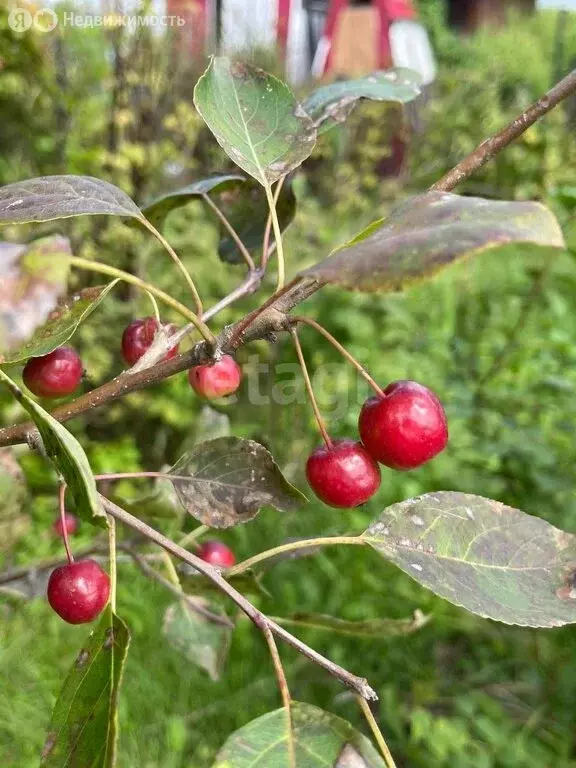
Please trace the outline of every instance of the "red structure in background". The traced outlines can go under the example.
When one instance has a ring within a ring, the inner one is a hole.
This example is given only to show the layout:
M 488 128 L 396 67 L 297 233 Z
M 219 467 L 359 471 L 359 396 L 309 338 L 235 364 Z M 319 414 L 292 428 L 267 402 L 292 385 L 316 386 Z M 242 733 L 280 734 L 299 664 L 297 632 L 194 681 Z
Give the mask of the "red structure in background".
M 194 58 L 203 56 L 206 51 L 207 29 L 207 8 L 208 0 L 167 0 L 167 14 L 179 17 L 185 22 L 182 26 L 173 28 L 176 34 L 176 44 L 180 52 L 189 57 Z
M 276 29 L 277 39 L 284 61 L 286 57 L 289 29 L 291 4 L 292 0 L 277 0 L 278 5 L 277 10 L 277 22 Z
M 379 29 L 375 31 L 375 37 L 372 44 L 377 46 L 376 60 L 378 69 L 386 69 L 393 65 L 390 44 L 390 27 L 395 21 L 416 19 L 416 13 L 410 0 L 372 0 L 372 3 L 361 6 L 361 8 L 372 7 L 375 11 L 375 18 L 379 18 Z M 326 59 L 324 73 L 330 73 L 332 66 L 332 44 L 335 38 L 336 29 L 342 17 L 343 12 L 352 7 L 350 0 L 329 0 L 328 9 L 324 33 L 324 42 L 330 45 L 330 51 Z

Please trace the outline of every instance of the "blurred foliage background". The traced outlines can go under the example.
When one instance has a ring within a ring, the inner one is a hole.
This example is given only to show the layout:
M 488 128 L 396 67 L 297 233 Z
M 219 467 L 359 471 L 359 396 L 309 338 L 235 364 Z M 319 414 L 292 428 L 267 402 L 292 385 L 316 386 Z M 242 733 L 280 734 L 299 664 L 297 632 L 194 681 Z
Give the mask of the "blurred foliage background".
M 576 532 L 574 480 L 576 407 L 575 102 L 555 110 L 457 191 L 502 199 L 540 199 L 552 207 L 565 227 L 570 250 L 561 256 L 515 248 L 498 249 L 398 295 L 363 296 L 327 288 L 301 307 L 335 334 L 382 384 L 397 378 L 415 378 L 437 391 L 447 407 L 451 431 L 450 448 L 430 465 L 407 475 L 383 469 L 382 489 L 367 507 L 342 513 L 312 502 L 296 516 L 265 511 L 252 523 L 221 535 L 241 559 L 293 537 L 360 531 L 387 504 L 434 489 L 455 489 L 493 497 Z M 576 699 L 576 638 L 572 627 L 546 631 L 510 627 L 476 618 L 432 596 L 373 553 L 353 547 L 276 565 L 263 579 L 268 594 L 254 597 L 265 612 L 285 616 L 297 610 L 321 611 L 350 619 L 408 616 L 417 608 L 433 616 L 425 627 L 409 637 L 369 641 L 304 630 L 301 636 L 324 654 L 368 678 L 380 694 L 379 718 L 399 766 L 430 768 L 576 767 L 573 703 Z M 51 173 L 91 174 L 115 182 L 139 202 L 230 165 L 194 112 L 190 96 L 198 71 L 184 67 L 144 28 L 128 40 L 114 30 L 69 28 L 42 36 L 12 33 L 0 11 L 0 183 Z M 563 45 L 558 45 L 558 14 L 543 12 L 467 38 L 456 37 L 444 24 L 441 1 L 419 3 L 439 60 L 439 78 L 420 103 L 405 114 L 378 104 L 362 104 L 345 127 L 324 135 L 313 157 L 294 178 L 299 213 L 285 237 L 290 272 L 319 258 L 407 195 L 423 190 L 488 134 L 506 123 L 571 67 L 576 50 L 576 14 L 564 16 Z M 215 683 L 165 643 L 161 615 L 173 598 L 128 563 L 120 564 L 119 610 L 134 634 L 121 700 L 120 766 L 151 768 L 204 768 L 231 731 L 280 703 L 265 644 L 248 622 L 240 618 L 224 675 Z M 13 589 L 0 592 L 0 751 L 5 768 L 36 767 L 50 712 L 64 676 L 88 629 L 67 626 L 52 614 L 43 598 L 24 600 Z M 69 425 L 85 446 L 95 473 L 162 468 L 216 428 L 181 374 L 153 388 L 130 396 Z M 296 355 L 284 339 L 275 348 L 260 343 L 240 351 L 247 381 L 238 400 L 217 406 L 233 432 L 267 444 L 291 479 L 303 488 L 302 457 L 319 441 L 298 375 L 296 401 L 286 408 L 273 402 L 272 387 L 292 381 Z M 43 460 L 20 446 L 15 452 L 26 481 L 5 454 L 0 513 L 0 563 L 5 569 L 60 555 L 62 545 L 50 532 L 56 511 L 55 480 Z M 26 239 L 57 230 L 71 236 L 77 254 L 135 271 L 186 302 L 187 294 L 168 258 L 147 236 L 112 219 L 86 218 L 4 231 L 5 239 Z M 189 268 L 209 306 L 242 280 L 243 269 L 219 261 L 217 223 L 200 203 L 171 214 L 165 233 Z M 118 289 L 74 337 L 87 369 L 86 389 L 121 371 L 119 336 L 131 318 L 151 313 L 147 297 Z M 359 407 L 368 392 L 325 341 L 308 328 L 300 336 L 334 435 L 354 435 Z M 365 728 L 352 697 L 329 677 L 283 648 L 293 697 L 323 706 Z M 113 490 L 122 502 L 172 535 L 189 529 L 160 489 L 125 481 Z M 376 173 L 400 134 L 409 142 L 407 160 L 398 179 Z M 257 304 L 255 296 L 220 314 L 213 326 L 220 327 Z M 0 410 L 4 424 L 22 417 L 19 407 L 1 393 Z M 77 551 L 92 544 L 95 534 L 85 525 L 74 541 Z M 100 282 L 86 273 L 76 274 L 71 288 Z M 24 588 L 42 594 L 42 584 L 31 580 Z M 263 286 L 263 295 L 273 290 L 273 274 Z

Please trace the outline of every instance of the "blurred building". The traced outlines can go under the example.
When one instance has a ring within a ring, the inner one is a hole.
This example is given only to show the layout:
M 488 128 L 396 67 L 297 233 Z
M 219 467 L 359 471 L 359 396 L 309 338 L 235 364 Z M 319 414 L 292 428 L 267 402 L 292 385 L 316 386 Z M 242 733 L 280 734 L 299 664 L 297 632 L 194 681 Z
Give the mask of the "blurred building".
M 420 71 L 425 82 L 431 81 L 436 70 L 425 30 L 417 23 L 416 13 L 411 0 L 167 0 L 167 11 L 187 20 L 180 35 L 192 55 L 214 50 L 230 53 L 253 49 L 276 49 L 283 62 L 288 79 L 294 83 L 305 81 L 312 75 L 316 77 L 363 74 L 392 66 L 409 66 Z

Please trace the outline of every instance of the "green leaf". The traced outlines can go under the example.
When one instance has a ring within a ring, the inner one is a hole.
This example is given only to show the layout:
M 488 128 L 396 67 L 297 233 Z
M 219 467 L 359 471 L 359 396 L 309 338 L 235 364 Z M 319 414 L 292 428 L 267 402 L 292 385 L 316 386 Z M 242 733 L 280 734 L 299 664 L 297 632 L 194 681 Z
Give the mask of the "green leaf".
M 303 103 L 304 110 L 313 119 L 319 135 L 346 120 L 360 99 L 406 103 L 418 97 L 421 92 L 421 77 L 417 72 L 404 68 L 397 68 L 384 71 L 379 71 L 358 79 L 339 81 L 321 87 L 314 91 Z
M 80 326 L 107 296 L 118 281 L 117 279 L 105 286 L 86 288 L 62 301 L 51 313 L 46 323 L 40 328 L 36 330 L 32 338 L 16 351 L 6 356 L 3 362 L 9 364 L 26 360 L 31 357 L 37 357 L 46 355 L 67 342 Z
M 168 643 L 192 663 L 205 670 L 212 680 L 216 681 L 220 678 L 229 650 L 232 633 L 232 627 L 222 625 L 215 622 L 198 612 L 186 601 L 180 600 L 168 607 L 164 615 L 163 628 L 163 633 Z M 222 609 L 201 598 L 190 598 L 190 602 L 221 616 L 226 615 Z
M 248 180 L 246 184 L 239 188 L 230 191 L 218 201 L 219 207 L 226 216 L 249 251 L 261 251 L 263 244 L 263 238 L 269 214 L 268 202 L 261 186 L 252 180 Z M 296 198 L 294 194 L 291 181 L 287 178 L 280 192 L 276 207 L 281 231 L 284 232 L 292 222 L 296 213 Z M 221 259 L 225 262 L 232 263 L 245 263 L 233 240 L 220 223 L 221 238 L 218 251 Z
M 482 251 L 508 243 L 524 243 L 557 248 L 564 248 L 562 232 L 554 215 L 543 205 L 533 202 L 506 202 L 459 196 L 440 192 L 432 192 L 407 199 L 387 219 L 374 222 L 350 241 L 336 250 L 323 261 L 299 273 L 313 278 L 323 284 L 333 284 L 360 291 L 395 291 L 416 280 L 430 276 L 452 263 Z
M 316 133 L 313 122 L 298 103 L 288 86 L 278 79 L 253 66 L 238 62 L 233 62 L 225 57 L 213 57 L 207 69 L 196 85 L 194 92 L 194 105 L 224 150 L 235 163 L 264 186 L 268 186 L 302 163 L 311 153 L 316 140 Z
M 375 640 L 407 635 L 421 628 L 429 621 L 430 617 L 417 610 L 412 618 L 404 619 L 385 618 L 381 619 L 370 619 L 362 621 L 349 621 L 328 615 L 304 612 L 296 613 L 289 617 L 275 618 L 279 623 L 286 626 L 294 626 L 314 630 L 323 630 L 342 635 L 360 638 L 367 638 Z
M 297 768 L 383 768 L 385 764 L 369 740 L 346 721 L 330 713 L 311 705 L 294 701 L 291 708 Z M 287 731 L 286 711 L 282 708 L 266 714 L 252 721 L 231 735 L 218 753 L 213 768 L 288 768 Z
M 43 752 L 41 765 L 45 768 L 112 768 L 115 763 L 117 732 L 117 710 L 119 689 L 130 639 L 128 629 L 121 619 L 112 613 L 111 608 L 107 606 L 94 630 L 72 666 L 53 711 Z
M 28 245 L 5 243 L 0 244 L 0 362 L 4 360 L 3 354 L 18 347 L 29 339 L 38 327 L 45 322 L 56 305 L 59 297 L 65 294 L 71 253 L 69 240 L 60 236 L 49 236 L 37 240 Z
M 100 503 L 93 474 L 84 450 L 73 435 L 46 411 L 29 397 L 0 369 L 0 380 L 4 382 L 35 423 L 41 439 L 41 447 L 55 466 L 59 474 L 64 478 L 75 501 L 76 512 L 80 518 L 103 527 L 107 527 L 107 519 Z M 35 436 L 31 436 L 31 443 L 35 442 Z
M 54 175 L 35 178 L 10 184 L 0 188 L 0 224 L 35 222 L 41 222 L 80 215 L 93 215 L 106 214 L 142 218 L 141 211 L 131 199 L 119 188 L 105 181 L 90 176 Z
M 218 174 L 199 180 L 187 186 L 166 194 L 157 198 L 141 210 L 144 215 L 157 229 L 162 225 L 166 217 L 170 212 L 187 204 L 192 200 L 200 198 L 205 194 L 216 193 L 231 189 L 246 181 L 246 177 L 239 174 Z
M 382 555 L 436 594 L 478 615 L 511 624 L 536 627 L 552 627 L 576 622 L 576 537 L 558 529 L 541 519 L 483 497 L 453 492 L 436 492 L 413 498 L 387 508 L 365 532 L 366 541 Z
M 202 443 L 188 453 L 182 456 L 170 471 L 171 479 L 182 505 L 194 517 L 210 527 L 225 528 L 253 519 L 263 505 L 272 506 L 281 511 L 291 511 L 297 509 L 307 498 L 285 479 L 270 453 L 261 445 L 254 441 L 231 436 L 218 438 Z

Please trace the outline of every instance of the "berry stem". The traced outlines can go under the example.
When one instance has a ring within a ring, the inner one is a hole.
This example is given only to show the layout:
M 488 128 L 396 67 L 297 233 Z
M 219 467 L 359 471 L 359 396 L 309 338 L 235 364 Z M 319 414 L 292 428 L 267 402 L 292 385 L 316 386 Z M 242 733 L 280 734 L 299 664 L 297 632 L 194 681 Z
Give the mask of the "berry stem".
M 326 338 L 340 353 L 359 373 L 363 377 L 379 396 L 383 396 L 384 392 L 357 359 L 331 334 L 321 325 L 313 319 L 303 316 L 293 316 L 293 320 L 307 325 L 313 328 Z
M 116 612 L 117 573 L 117 566 L 116 535 L 116 521 L 110 514 L 108 517 L 109 557 L 109 567 L 110 589 L 110 595 L 109 599 L 112 612 Z
M 249 252 L 237 232 L 223 212 L 213 201 L 208 194 L 203 194 L 202 197 L 204 201 L 211 209 L 219 219 L 234 241 L 238 249 L 243 257 L 250 272 L 254 272 L 256 268 L 255 264 Z
M 74 558 L 71 552 L 68 537 L 66 518 L 65 501 L 66 483 L 62 481 L 59 487 L 59 510 L 62 529 L 62 536 L 69 565 L 70 564 L 74 563 Z
M 156 300 L 154 296 L 148 291 L 146 292 L 151 303 L 152 303 L 154 316 L 159 325 L 161 324 L 161 319 L 158 305 Z
M 166 569 L 168 573 L 168 580 L 175 586 L 182 590 L 180 579 L 179 577 L 173 561 L 170 555 L 166 550 L 162 550 L 163 559 Z
M 210 526 L 202 525 L 185 535 L 179 542 L 179 546 L 187 548 L 191 543 L 196 550 L 198 547 L 197 540 L 210 531 Z
M 295 328 L 290 327 L 289 331 L 293 339 L 306 387 L 320 432 L 328 448 L 332 446 L 332 441 L 328 433 L 319 409 L 303 354 L 302 348 Z
M 203 313 L 203 306 L 199 295 L 193 280 L 186 268 L 172 247 L 159 231 L 143 216 L 140 220 L 143 225 L 149 230 L 164 247 L 184 277 L 190 289 L 195 302 L 197 315 L 201 317 Z
M 272 217 L 270 213 L 268 217 L 264 233 L 261 264 L 262 269 L 265 270 L 272 250 L 270 247 L 270 237 L 272 226 Z M 278 182 L 274 191 L 274 208 L 276 209 L 277 202 L 286 177 L 284 175 Z
M 365 545 L 368 540 L 361 536 L 336 536 L 334 537 L 321 537 L 292 542 L 269 549 L 239 563 L 231 568 L 226 570 L 226 577 L 229 578 L 240 574 L 250 569 L 257 564 L 287 552 L 292 552 L 313 547 L 342 545 Z
M 107 481 L 127 479 L 150 478 L 167 478 L 171 477 L 168 473 L 155 471 L 144 471 L 142 472 L 116 473 L 110 473 L 95 475 L 94 478 L 97 481 Z
M 111 266 L 79 257 L 70 256 L 67 261 L 74 267 L 107 275 L 121 279 L 126 282 L 148 292 L 176 311 L 194 325 L 206 341 L 212 346 L 216 343 L 216 339 L 208 327 L 200 320 L 198 316 L 191 311 L 184 305 L 153 285 L 144 281 L 129 273 Z
M 356 695 L 357 701 L 371 729 L 375 739 L 382 753 L 387 768 L 396 768 L 396 765 L 380 729 L 368 703 L 365 699 L 360 696 Z
M 276 208 L 276 199 L 272 191 L 270 184 L 266 184 L 265 189 L 271 216 L 277 252 L 278 268 L 278 272 L 277 291 L 284 287 L 285 279 L 285 265 L 283 248 L 282 237 L 279 221 Z

